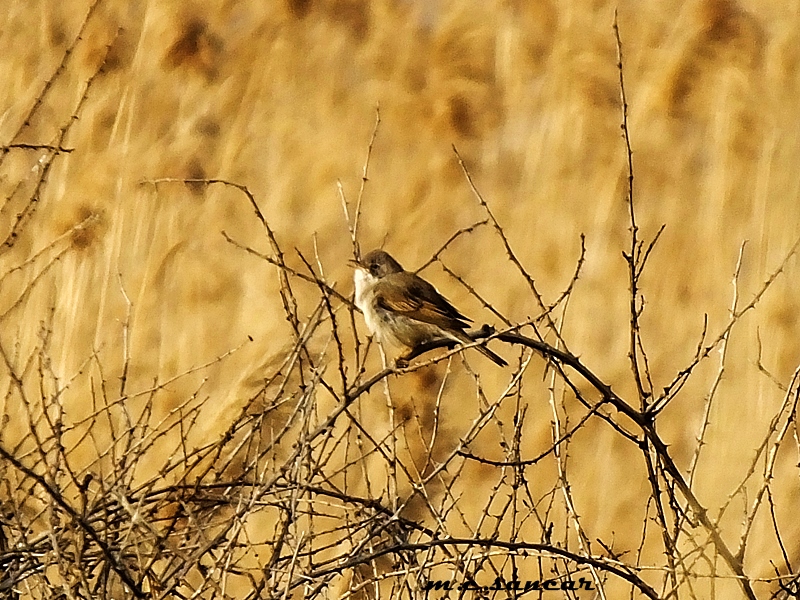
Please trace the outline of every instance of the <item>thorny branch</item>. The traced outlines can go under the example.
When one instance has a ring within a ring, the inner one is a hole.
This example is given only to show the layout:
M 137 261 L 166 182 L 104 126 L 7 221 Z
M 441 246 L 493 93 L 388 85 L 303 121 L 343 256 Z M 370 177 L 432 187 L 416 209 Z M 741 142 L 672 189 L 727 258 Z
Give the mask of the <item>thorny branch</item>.
M 703 596 L 695 587 L 704 578 L 734 577 L 746 597 L 755 599 L 754 583 L 762 581 L 786 591 L 798 584 L 778 510 L 786 500 L 772 486 L 782 450 L 797 440 L 798 376 L 782 386 L 784 395 L 741 481 L 721 508 L 703 505 L 694 488 L 697 458 L 686 470 L 656 426 L 672 416 L 664 409 L 677 400 L 714 348 L 724 350 L 709 392 L 696 457 L 705 442 L 711 402 L 718 392 L 733 326 L 762 299 L 798 249 L 799 241 L 746 305 L 739 302 L 740 257 L 734 274 L 734 297 L 727 326 L 708 343 L 707 319 L 693 359 L 656 398 L 641 332 L 644 302 L 640 281 L 663 227 L 646 244 L 641 238 L 634 205 L 633 164 L 619 27 L 614 20 L 628 177 L 627 202 L 632 239 L 626 253 L 630 307 L 629 367 L 636 383 L 635 398 L 628 398 L 567 345 L 566 307 L 575 293 L 586 253 L 583 239 L 573 275 L 549 302 L 515 252 L 511 240 L 455 148 L 465 179 L 486 218 L 454 232 L 419 269 L 437 262 L 504 325 L 502 330 L 487 326 L 468 333 L 474 343 L 462 346 L 443 339 L 414 349 L 406 364 L 375 368 L 374 345 L 364 343 L 348 293 L 327 280 L 324 249 L 296 250 L 301 264 L 294 266 L 249 187 L 222 179 L 156 179 L 153 184 L 176 182 L 233 188 L 246 199 L 262 227 L 270 253 L 260 252 L 222 232 L 228 242 L 278 270 L 280 305 L 294 335 L 260 372 L 255 389 L 232 389 L 233 400 L 211 396 L 204 386 L 214 367 L 232 356 L 236 348 L 174 377 L 137 387 L 129 376 L 136 357 L 131 338 L 140 318 L 119 277 L 125 302 L 120 369 L 109 372 L 96 351 L 73 375 L 60 377 L 52 366 L 53 318 L 44 318 L 37 348 L 30 352 L 0 340 L 1 368 L 9 383 L 4 405 L 17 405 L 23 417 L 0 438 L 0 592 L 48 597 L 54 585 L 68 598 L 232 597 L 285 599 L 298 592 L 311 599 L 370 592 L 371 597 L 417 598 L 436 580 L 496 578 L 501 581 L 548 579 L 565 583 L 588 571 L 599 594 L 612 597 L 617 588 L 654 599 Z M 645 493 L 633 497 L 645 517 L 619 525 L 642 532 L 634 545 L 601 538 L 586 517 L 574 473 L 581 459 L 571 451 L 595 425 L 612 434 L 618 458 L 628 466 L 641 459 Z M 459 238 L 489 224 L 541 314 L 519 324 L 445 263 L 446 252 Z M 749 577 L 748 544 L 766 504 L 781 557 L 773 578 Z M 60 237 L 6 271 L 4 279 L 44 262 L 2 320 L 6 324 L 63 253 Z M 519 362 L 493 381 L 469 365 L 470 347 L 485 343 L 515 346 Z M 354 255 L 359 253 L 358 226 L 380 115 L 377 111 L 353 214 L 342 195 Z M 719 524 L 734 498 L 748 499 L 736 547 L 731 549 Z M 554 434 L 540 447 L 530 424 L 549 397 Z M 66 391 L 83 386 L 90 411 L 71 420 L 62 403 Z M 69 123 L 54 144 L 8 143 L 1 151 L 34 149 L 54 154 L 81 150 L 63 147 Z M 202 376 L 196 386 L 167 411 L 154 411 L 188 375 Z M 390 419 L 372 391 L 381 385 L 391 389 Z M 311 314 L 301 315 L 295 294 L 301 291 L 314 301 Z M 222 420 L 215 434 L 197 430 L 208 417 Z M 531 370 L 544 361 L 547 365 L 547 382 Z M 548 344 L 536 326 L 542 322 L 556 343 Z M 434 381 L 409 393 L 408 383 Z M 31 202 L 48 184 L 43 176 Z M 749 481 L 756 495 L 745 497 Z M 30 221 L 21 217 L 17 233 Z

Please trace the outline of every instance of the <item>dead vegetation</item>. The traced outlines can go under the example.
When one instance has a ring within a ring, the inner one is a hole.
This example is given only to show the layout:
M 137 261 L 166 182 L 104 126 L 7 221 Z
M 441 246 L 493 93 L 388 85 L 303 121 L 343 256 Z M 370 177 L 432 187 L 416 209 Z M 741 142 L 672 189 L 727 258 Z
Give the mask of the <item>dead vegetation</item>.
M 789 598 L 798 595 L 796 505 L 798 452 L 797 221 L 796 123 L 784 117 L 797 85 L 794 31 L 767 26 L 781 7 L 750 10 L 733 2 L 688 2 L 673 15 L 656 5 L 629 25 L 621 5 L 621 36 L 609 6 L 591 2 L 581 9 L 507 2 L 464 9 L 455 4 L 312 1 L 201 10 L 77 1 L 42 8 L 40 21 L 20 2 L 4 17 L 0 127 L 0 362 L 3 426 L 0 442 L 0 593 L 13 598 L 327 598 L 510 597 Z M 387 237 L 389 246 L 461 305 L 493 324 L 474 333 L 492 337 L 512 366 L 503 371 L 458 348 L 424 348 L 408 367 L 385 366 L 352 304 L 347 258 Z

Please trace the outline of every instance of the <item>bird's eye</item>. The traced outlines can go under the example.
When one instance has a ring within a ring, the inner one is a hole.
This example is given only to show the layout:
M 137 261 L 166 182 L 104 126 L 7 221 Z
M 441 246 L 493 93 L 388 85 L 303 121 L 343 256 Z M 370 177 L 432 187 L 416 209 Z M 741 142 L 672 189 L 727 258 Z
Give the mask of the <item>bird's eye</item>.
M 369 269 L 372 275 L 377 276 L 379 273 L 379 265 L 375 263 L 371 264 Z

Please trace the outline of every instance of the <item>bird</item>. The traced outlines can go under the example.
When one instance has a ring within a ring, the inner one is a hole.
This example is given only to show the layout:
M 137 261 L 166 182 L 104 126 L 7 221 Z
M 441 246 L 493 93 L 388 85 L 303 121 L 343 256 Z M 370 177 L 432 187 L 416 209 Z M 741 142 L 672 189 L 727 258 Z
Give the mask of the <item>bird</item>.
M 370 252 L 360 259 L 350 261 L 354 268 L 355 304 L 362 311 L 367 327 L 383 346 L 390 345 L 408 349 L 410 353 L 422 344 L 442 340 L 450 340 L 464 344 L 471 344 L 475 341 L 464 332 L 471 320 L 458 311 L 434 286 L 414 273 L 405 271 L 398 261 L 385 251 L 378 249 Z M 505 367 L 509 363 L 483 345 L 474 347 L 500 367 Z M 406 361 L 401 357 L 398 364 Z

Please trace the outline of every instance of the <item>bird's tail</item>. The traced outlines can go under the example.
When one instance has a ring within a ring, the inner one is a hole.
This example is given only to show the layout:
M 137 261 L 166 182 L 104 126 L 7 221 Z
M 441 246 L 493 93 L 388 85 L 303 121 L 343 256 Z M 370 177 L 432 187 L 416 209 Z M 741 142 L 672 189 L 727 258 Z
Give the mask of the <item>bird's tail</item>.
M 504 367 L 508 365 L 506 361 L 498 355 L 483 345 L 479 345 L 474 347 L 500 367 Z M 463 337 L 459 334 L 459 341 L 466 344 L 472 344 L 476 342 L 464 333 L 462 333 Z
M 475 348 L 491 360 L 500 367 L 504 367 L 508 365 L 508 364 L 505 360 L 485 346 L 476 346 Z

